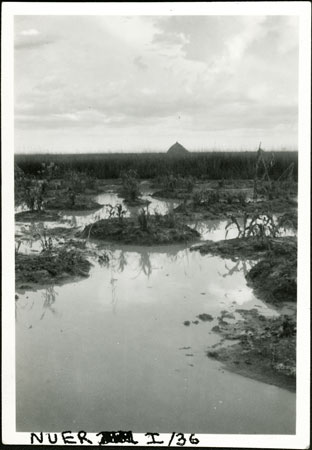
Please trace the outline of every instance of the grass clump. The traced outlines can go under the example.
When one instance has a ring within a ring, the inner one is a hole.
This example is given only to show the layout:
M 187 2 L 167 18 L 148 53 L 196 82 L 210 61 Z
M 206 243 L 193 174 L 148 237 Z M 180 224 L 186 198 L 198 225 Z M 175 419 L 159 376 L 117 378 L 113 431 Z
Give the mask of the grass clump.
M 115 218 L 100 220 L 85 227 L 80 237 L 88 237 L 107 241 L 120 242 L 128 244 L 148 245 L 159 244 L 166 244 L 191 241 L 199 237 L 199 233 L 181 222 L 173 222 L 171 215 L 159 216 L 150 215 L 147 208 L 143 208 L 136 218 L 124 218 L 122 222 Z
M 130 169 L 130 170 L 121 172 L 120 176 L 122 180 L 123 194 L 125 198 L 126 202 L 128 199 L 128 201 L 135 202 L 139 197 L 141 193 L 140 194 L 138 175 L 136 171 L 137 170 Z
M 230 228 L 234 226 L 237 230 L 238 234 L 238 238 L 244 238 L 255 237 L 263 240 L 271 237 L 274 238 L 278 236 L 280 232 L 280 227 L 271 214 L 255 214 L 251 216 L 244 212 L 242 223 L 239 222 L 237 218 L 233 215 L 230 216 L 230 220 L 226 226 L 226 232 L 225 239 L 227 235 Z

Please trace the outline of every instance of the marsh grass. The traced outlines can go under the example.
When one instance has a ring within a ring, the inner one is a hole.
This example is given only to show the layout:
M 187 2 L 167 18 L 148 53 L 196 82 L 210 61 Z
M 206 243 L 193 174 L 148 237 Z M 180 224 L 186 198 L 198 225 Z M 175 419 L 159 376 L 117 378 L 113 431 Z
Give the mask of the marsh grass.
M 122 153 L 82 154 L 23 154 L 15 155 L 15 161 L 25 174 L 37 176 L 42 167 L 42 163 L 48 164 L 52 162 L 59 167 L 59 175 L 70 169 L 80 172 L 90 173 L 94 177 L 101 179 L 114 178 L 119 178 L 121 171 L 136 170 L 138 178 L 145 179 L 151 178 L 156 179 L 161 174 L 167 175 L 171 174 L 183 177 L 192 177 L 215 180 L 238 179 L 254 179 L 257 156 L 256 151 L 236 151 L 218 152 L 209 151 L 205 152 L 191 152 L 185 156 L 171 158 L 165 153 Z M 270 170 L 270 179 L 277 180 L 293 162 L 293 179 L 297 180 L 298 158 L 298 152 L 292 151 L 280 151 L 274 153 L 274 165 Z
M 259 214 L 257 213 L 251 216 L 250 217 L 246 212 L 241 223 L 234 215 L 230 215 L 230 220 L 225 228 L 226 232 L 225 237 L 226 240 L 229 230 L 234 227 L 238 233 L 238 238 L 244 238 L 255 237 L 264 240 L 268 238 L 274 238 L 278 236 L 280 232 L 280 228 L 278 222 L 274 220 L 273 216 L 269 213 L 265 214 Z
M 148 204 L 145 208 L 141 208 L 141 209 L 139 212 L 137 217 L 140 228 L 143 231 L 148 231 L 149 227 L 150 218 L 150 214 L 148 208 Z

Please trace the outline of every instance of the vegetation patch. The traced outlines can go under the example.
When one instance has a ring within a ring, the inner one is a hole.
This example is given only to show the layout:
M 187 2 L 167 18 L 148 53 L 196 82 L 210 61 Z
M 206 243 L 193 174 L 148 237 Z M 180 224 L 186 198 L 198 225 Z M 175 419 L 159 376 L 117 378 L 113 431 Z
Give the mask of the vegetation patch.
M 195 180 L 192 176 L 188 176 L 184 177 L 179 174 L 177 176 L 172 173 L 159 176 L 154 180 L 153 186 L 159 189 L 151 195 L 156 198 L 175 199 L 180 199 L 184 200 L 190 197 L 195 185 Z M 158 188 L 161 187 L 161 189 Z
M 75 249 L 64 246 L 56 248 L 49 249 L 37 254 L 23 254 L 17 253 L 15 256 L 15 279 L 16 289 L 35 289 L 43 285 L 51 283 L 62 283 L 69 281 L 76 277 L 87 277 L 91 266 L 91 264 L 80 252 Z
M 89 196 L 83 195 L 77 195 L 77 198 L 75 195 L 75 201 L 71 200 L 66 196 L 64 197 L 58 196 L 51 199 L 47 200 L 45 204 L 45 208 L 49 210 L 56 210 L 83 211 L 96 210 L 102 208 L 102 205 L 92 200 Z
M 173 224 L 171 215 L 161 216 L 150 215 L 142 210 L 137 219 L 133 218 L 125 218 L 119 219 L 115 218 L 98 221 L 90 225 L 86 226 L 80 236 L 84 238 L 90 237 L 96 239 L 121 242 L 127 244 L 149 245 L 158 244 L 165 244 L 191 241 L 199 237 L 199 233 L 186 225 L 178 222 Z
M 221 152 L 205 151 L 207 152 L 191 152 L 172 159 L 165 153 L 126 153 L 78 154 L 23 154 L 15 155 L 15 161 L 25 174 L 35 174 L 42 169 L 42 164 L 50 165 L 52 163 L 58 166 L 62 172 L 69 169 L 81 172 L 87 171 L 93 173 L 94 177 L 101 179 L 118 178 L 121 172 L 130 169 L 136 170 L 140 179 L 155 178 L 161 174 L 170 173 L 179 174 L 184 177 L 191 176 L 208 180 L 231 179 L 253 179 L 255 171 L 255 166 L 258 154 L 254 151 L 247 151 L 239 152 L 235 151 Z M 270 177 L 275 180 L 283 174 L 290 164 L 294 164 L 293 177 L 297 178 L 298 156 L 298 151 L 279 151 L 274 154 L 275 162 L 270 171 Z
M 247 200 L 245 191 L 236 192 L 228 191 L 219 192 L 218 190 L 206 189 L 199 191 L 195 191 L 191 198 L 186 198 L 180 193 L 180 197 L 173 193 L 171 198 L 179 198 L 185 201 L 175 208 L 175 212 L 181 214 L 193 217 L 195 214 L 197 218 L 210 219 L 226 219 L 231 215 L 238 217 L 242 217 L 246 214 L 264 214 L 268 211 L 275 214 L 284 213 L 285 210 L 290 211 L 290 216 L 295 219 L 297 212 L 297 202 L 292 198 L 282 198 L 269 200 L 265 199 L 256 201 Z M 153 196 L 161 196 L 157 192 Z
M 141 192 L 140 192 L 138 176 L 135 170 L 131 169 L 127 171 L 122 171 L 120 175 L 122 182 L 122 186 L 120 192 L 120 196 L 124 198 L 125 202 L 131 206 L 135 206 L 140 205 L 144 202 L 140 198 Z

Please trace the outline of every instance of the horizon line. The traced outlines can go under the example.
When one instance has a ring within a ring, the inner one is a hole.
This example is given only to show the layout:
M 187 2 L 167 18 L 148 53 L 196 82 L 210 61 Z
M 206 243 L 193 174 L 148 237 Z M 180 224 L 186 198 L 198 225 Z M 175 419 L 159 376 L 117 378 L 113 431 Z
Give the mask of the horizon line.
M 48 151 L 17 151 L 19 152 L 14 151 L 14 155 L 75 155 L 79 154 L 83 155 L 90 154 L 88 155 L 121 154 L 168 154 L 168 150 L 163 151 L 159 150 L 152 151 L 150 150 L 136 151 L 132 150 L 126 151 L 122 150 L 90 151 Z M 257 152 L 259 147 L 253 149 L 206 149 L 188 150 L 187 149 L 188 154 L 209 153 L 219 153 L 236 152 L 238 153 Z M 266 149 L 262 148 L 263 151 L 268 152 L 298 152 L 298 148 L 289 148 L 283 147 L 281 148 L 268 148 Z M 186 155 L 187 153 L 184 153 L 182 156 Z

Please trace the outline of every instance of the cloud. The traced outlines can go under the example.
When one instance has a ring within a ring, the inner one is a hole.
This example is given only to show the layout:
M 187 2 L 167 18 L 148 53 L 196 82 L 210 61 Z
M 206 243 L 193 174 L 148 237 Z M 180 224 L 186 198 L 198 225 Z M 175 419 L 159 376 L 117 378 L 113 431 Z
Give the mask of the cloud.
M 32 36 L 36 35 L 35 36 L 40 34 L 41 33 L 37 30 L 33 28 L 32 29 L 24 30 L 23 30 L 19 33 L 24 36 Z
M 226 143 L 233 134 L 244 141 L 250 139 L 254 130 L 260 130 L 264 137 L 278 139 L 278 129 L 282 138 L 287 135 L 295 143 L 297 114 L 298 21 L 293 17 L 201 16 L 124 17 L 86 16 L 26 16 L 16 19 L 16 49 L 36 49 L 36 51 L 18 51 L 15 55 L 15 107 L 17 136 L 21 130 L 28 143 L 41 136 L 54 134 L 57 142 L 57 131 L 67 132 L 78 145 L 78 134 L 95 132 L 103 138 L 110 132 L 119 143 L 124 132 L 129 138 L 129 146 L 134 136 L 146 142 L 148 136 L 162 135 L 175 136 L 176 141 L 183 133 L 195 142 L 208 139 L 211 133 L 219 133 Z
M 56 41 L 54 37 L 48 35 L 44 35 L 35 29 L 22 30 L 16 37 L 14 45 L 15 49 L 32 49 L 48 45 Z
M 149 67 L 148 66 L 143 60 L 142 56 L 139 56 L 135 57 L 133 61 L 137 68 L 144 71 L 145 70 Z

